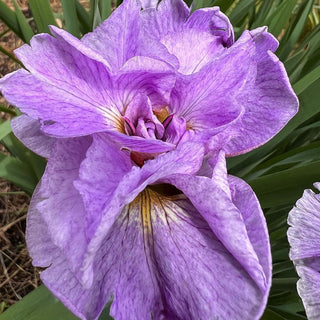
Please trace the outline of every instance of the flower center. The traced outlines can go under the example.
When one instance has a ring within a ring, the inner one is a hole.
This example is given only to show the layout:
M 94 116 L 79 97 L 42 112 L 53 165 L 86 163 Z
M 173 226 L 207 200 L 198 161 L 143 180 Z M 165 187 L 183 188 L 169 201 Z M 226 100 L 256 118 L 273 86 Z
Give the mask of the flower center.
M 169 114 L 162 123 L 155 117 L 157 119 L 150 119 L 141 117 L 134 121 L 129 118 L 125 116 L 123 117 L 124 121 L 125 134 L 132 136 L 138 136 L 147 139 L 156 139 L 160 140 L 174 144 L 178 144 L 183 135 L 187 129 L 186 125 L 186 121 L 182 118 L 177 117 L 175 114 Z
M 159 140 L 176 145 L 179 143 L 187 128 L 185 118 L 181 118 L 174 114 L 170 114 L 167 108 L 164 108 L 159 111 L 153 111 L 149 103 L 134 105 L 135 106 L 129 106 L 123 117 L 124 123 L 124 133 L 127 135 L 140 137 L 149 140 Z M 154 154 L 131 151 L 130 155 L 132 160 L 138 165 L 142 166 L 146 160 L 152 159 L 159 154 L 155 153 Z

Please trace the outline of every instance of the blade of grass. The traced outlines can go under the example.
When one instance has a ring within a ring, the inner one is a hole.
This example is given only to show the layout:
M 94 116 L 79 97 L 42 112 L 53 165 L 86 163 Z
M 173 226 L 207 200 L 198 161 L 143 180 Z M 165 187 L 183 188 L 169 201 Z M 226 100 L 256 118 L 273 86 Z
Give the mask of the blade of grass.
M 235 1 L 233 0 L 216 0 L 215 2 L 214 0 L 214 5 L 217 6 L 219 6 L 221 11 L 224 12 L 226 12 L 232 5 Z
M 244 18 L 248 15 L 248 11 L 253 7 L 256 1 L 257 0 L 241 0 L 237 2 L 235 7 L 232 10 L 229 16 L 231 22 L 234 26 L 238 26 L 242 23 Z
M 0 47 L 0 52 L 1 52 L 10 58 L 10 59 L 19 64 L 23 67 L 24 67 L 22 63 L 12 54 L 6 50 L 6 49 L 1 46 Z
M 86 10 L 78 1 L 79 0 L 75 0 L 76 11 L 79 22 L 80 23 L 81 33 L 84 34 L 88 32 L 92 31 L 90 20 L 90 16 L 88 12 Z
M 296 5 L 298 1 L 299 0 L 286 0 L 288 1 L 283 1 L 278 7 L 275 14 L 270 17 L 266 20 L 267 24 L 269 27 L 269 32 L 270 32 L 277 37 L 282 31 L 285 27 L 289 20 Z
M 63 11 L 63 15 L 65 22 L 65 29 L 75 36 L 79 38 L 80 36 L 80 29 L 76 8 L 76 4 L 75 0 L 61 0 L 62 7 Z
M 256 28 L 266 24 L 266 22 L 265 22 L 268 15 L 276 10 L 276 6 L 274 4 L 274 0 L 270 0 L 268 1 L 262 1 L 262 2 L 259 8 L 258 6 L 258 11 L 255 18 L 253 23 L 251 24 L 251 28 Z
M 51 292 L 43 285 L 41 285 L 17 303 L 15 304 L 1 315 L 0 316 L 0 320 L 59 320 L 80 320 L 75 316 L 65 307 L 62 304 L 59 300 L 55 298 Z M 110 302 L 103 311 L 98 320 L 113 320 L 113 318 L 108 315 L 110 307 Z
M 272 310 L 268 308 L 267 308 L 264 313 L 261 319 L 262 320 L 287 320 L 287 318 L 285 318 L 279 314 Z
M 29 43 L 30 39 L 32 38 L 34 34 L 33 31 L 27 21 L 21 10 L 16 1 L 17 0 L 12 0 L 12 2 L 14 6 L 17 19 L 21 33 L 22 33 L 24 42 Z
M 0 153 L 0 177 L 1 177 L 15 184 L 31 195 L 38 182 L 34 177 L 32 173 L 31 175 L 32 170 L 28 164 L 21 161 L 11 156 L 6 156 Z
M 23 145 L 14 135 L 15 134 L 11 133 L 2 140 L 3 144 L 6 148 L 13 156 L 17 158 L 22 162 L 27 164 L 30 168 L 30 172 L 33 176 L 35 181 L 39 181 L 42 176 L 46 165 L 46 160 L 34 153 Z
M 109 17 L 112 11 L 112 5 L 111 0 L 99 0 L 99 7 L 102 21 L 103 21 Z
M 10 120 L 8 120 L 0 124 L 0 140 L 1 140 L 8 135 L 11 131 L 11 129 Z
M 297 43 L 304 29 L 308 16 L 312 9 L 313 4 L 313 0 L 309 1 L 311 0 L 300 3 L 300 8 L 296 15 L 294 20 L 291 22 L 290 26 L 284 36 L 278 51 L 278 54 L 281 60 L 283 60 L 287 58 L 294 47 Z
M 19 36 L 19 38 L 23 39 L 23 35 L 21 32 L 17 18 L 16 13 L 9 8 L 3 1 L 0 1 L 0 20 L 2 20 L 13 32 Z
M 49 27 L 47 26 L 52 25 L 56 25 L 56 22 L 54 18 L 53 13 L 51 9 L 49 0 L 29 0 L 29 4 L 36 24 L 38 32 L 40 33 L 44 32 L 45 33 L 50 33 Z
M 211 7 L 213 4 L 213 0 L 196 0 L 192 1 L 192 9 L 191 11 L 193 12 L 198 9 L 207 7 Z
M 8 113 L 13 115 L 17 115 L 15 111 L 8 108 L 2 105 L 0 105 L 0 112 Z
M 304 189 L 310 188 L 311 184 L 317 181 L 320 171 L 320 160 L 301 167 L 290 169 L 264 176 L 258 178 L 251 181 L 248 181 L 257 195 L 263 208 L 266 208 L 278 205 L 282 205 L 291 203 L 293 204 L 301 195 Z
M 99 0 L 91 0 L 90 2 L 91 6 L 91 10 L 92 28 L 93 30 L 102 22 L 100 10 L 99 5 Z
M 298 96 L 300 94 L 316 81 L 320 78 L 320 66 L 319 66 L 306 75 L 296 83 L 293 86 L 294 90 Z

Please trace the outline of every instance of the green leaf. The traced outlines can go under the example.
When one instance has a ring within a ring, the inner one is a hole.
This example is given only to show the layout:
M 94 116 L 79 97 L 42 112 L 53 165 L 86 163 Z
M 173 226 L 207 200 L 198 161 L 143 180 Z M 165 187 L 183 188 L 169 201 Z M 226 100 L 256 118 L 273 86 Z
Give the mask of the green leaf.
M 285 319 L 290 320 L 307 320 L 307 318 L 305 316 L 292 312 L 283 311 L 281 308 L 275 307 L 270 307 L 273 311 L 277 312 L 285 318 Z M 290 305 L 289 308 L 291 307 Z
M 298 279 L 299 278 L 296 277 L 292 278 L 277 278 L 273 279 L 272 284 L 272 288 L 274 289 L 278 289 L 282 291 L 291 290 L 295 290 Z
M 76 320 L 78 319 L 55 298 L 45 286 L 41 286 L 33 291 L 20 301 L 15 304 L 6 311 L 0 316 L 0 320 L 59 320 L 57 319 L 66 320 Z
M 80 36 L 80 28 L 76 7 L 76 1 L 74 0 L 61 0 L 62 7 L 63 11 L 63 15 L 65 22 L 65 29 L 75 36 L 79 38 Z
M 79 0 L 75 0 L 76 11 L 79 22 L 80 23 L 81 33 L 84 34 L 88 32 L 92 31 L 91 24 L 90 16 L 88 12 L 86 10 L 78 1 Z
M 12 0 L 14 6 L 17 19 L 21 33 L 22 33 L 24 42 L 30 43 L 29 42 L 31 38 L 32 38 L 34 34 L 32 29 L 31 28 L 22 12 L 17 3 L 16 0 Z
M 273 265 L 273 275 L 276 275 L 285 271 L 291 270 L 293 269 L 293 265 L 292 261 L 283 261 L 285 262 L 275 263 Z
M 268 308 L 267 308 L 264 313 L 261 319 L 262 320 L 288 320 L 282 316 L 274 311 Z M 0 319 L 2 320 L 1 317 Z
M 286 25 L 287 24 L 298 1 L 299 0 L 285 0 L 287 1 L 282 1 L 280 5 L 278 6 L 275 14 L 270 17 L 267 21 L 267 25 L 269 26 L 269 31 L 274 35 L 277 37 L 283 30 Z
M 91 7 L 92 25 L 92 29 L 95 29 L 102 21 L 99 5 L 99 0 L 91 0 Z
M 221 11 L 224 12 L 226 12 L 235 2 L 235 0 L 216 0 L 214 3 L 215 6 L 219 6 Z
M 11 156 L 7 156 L 0 153 L 0 177 L 10 181 L 18 186 L 31 195 L 38 182 L 34 175 L 31 167 L 26 163 L 21 161 L 16 158 Z
M 16 112 L 15 111 L 8 108 L 2 105 L 0 105 L 0 111 L 6 113 L 13 114 L 11 115 L 16 115 Z
M 43 285 L 33 291 L 21 300 L 15 304 L 6 311 L 0 316 L 0 320 L 80 320 L 76 316 L 71 313 L 59 300 L 55 298 L 47 288 Z M 109 313 L 110 303 L 104 310 L 98 320 L 113 320 L 113 318 L 108 315 Z
M 1 140 L 8 135 L 11 131 L 11 129 L 10 120 L 8 120 L 0 124 L 0 140 Z
M 0 1 L 0 20 L 1 20 L 16 34 L 22 39 L 24 40 L 24 37 L 22 33 L 21 32 L 17 17 L 15 12 L 10 9 L 3 1 Z
M 249 14 L 249 9 L 250 11 L 253 7 L 256 0 L 241 0 L 237 2 L 236 1 L 236 5 L 231 12 L 229 17 L 231 21 L 232 24 L 237 26 L 242 23 L 243 19 Z
M 267 20 L 267 16 L 272 14 L 276 11 L 277 7 L 274 3 L 276 1 L 272 0 L 268 0 L 270 1 L 262 1 L 261 5 L 259 7 L 258 5 L 258 10 L 256 14 L 256 16 L 252 24 L 251 24 L 249 29 L 251 29 L 263 26 L 263 25 L 267 25 L 266 18 Z
M 50 33 L 49 27 L 47 26 L 52 25 L 56 25 L 56 21 L 55 21 L 53 13 L 51 9 L 49 0 L 29 0 L 29 4 L 39 33 Z
M 303 190 L 311 187 L 313 183 L 319 180 L 320 168 L 320 160 L 301 167 L 291 169 L 260 177 L 249 182 L 259 199 L 262 207 L 266 208 L 278 205 L 289 204 L 294 204 L 297 199 L 301 197 Z
M 294 19 L 291 21 L 290 26 L 283 37 L 283 40 L 279 49 L 278 54 L 281 59 L 284 59 L 288 57 L 292 50 L 296 45 L 304 29 L 309 14 L 312 9 L 314 1 L 312 0 L 304 0 L 299 5 L 299 9 Z
M 23 181 L 19 181 L 18 185 L 28 192 L 30 194 L 32 194 L 33 190 L 42 176 L 46 165 L 46 160 L 43 158 L 37 155 L 27 148 L 11 133 L 2 140 L 3 144 L 13 157 L 6 160 L 8 166 L 8 162 L 10 159 L 10 166 L 3 168 L 3 174 L 5 174 L 7 179 L 15 183 L 15 171 L 10 169 L 14 166 L 19 166 L 25 171 L 24 174 L 28 176 L 29 182 L 32 184 L 27 184 L 27 187 L 24 187 Z M 30 192 L 30 186 L 32 190 Z
M 112 11 L 112 5 L 111 0 L 99 0 L 99 7 L 102 21 L 103 21 L 109 17 Z
M 320 66 L 319 66 L 306 75 L 296 83 L 293 86 L 294 89 L 298 96 L 300 94 L 316 81 L 319 79 L 320 79 Z
M 201 8 L 210 7 L 212 7 L 214 1 L 212 0 L 197 0 L 192 2 L 192 12 Z
M 307 162 L 315 161 L 320 159 L 320 141 L 316 141 L 316 142 L 296 148 L 293 149 L 287 152 L 284 152 L 279 155 L 272 157 L 267 161 L 264 162 L 260 165 L 256 165 L 253 172 L 252 172 L 247 175 L 247 179 L 253 179 L 258 177 L 267 173 L 269 174 L 274 172 L 279 171 L 286 165 L 291 165 L 288 167 L 295 165 L 301 165 Z M 303 133 L 302 129 L 299 131 Z

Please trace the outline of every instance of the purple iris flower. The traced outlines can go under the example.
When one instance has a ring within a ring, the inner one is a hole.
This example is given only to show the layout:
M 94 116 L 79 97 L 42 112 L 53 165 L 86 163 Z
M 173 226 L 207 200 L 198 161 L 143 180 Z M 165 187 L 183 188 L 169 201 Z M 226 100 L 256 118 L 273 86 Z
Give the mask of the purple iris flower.
M 316 320 L 320 318 L 320 262 L 319 253 L 320 231 L 320 193 L 315 193 L 310 189 L 304 191 L 303 196 L 297 202 L 295 207 L 289 212 L 288 224 L 291 226 L 288 230 L 288 239 L 291 247 L 290 252 L 290 257 L 293 261 L 300 279 L 297 284 L 298 293 L 302 299 L 306 312 L 307 316 L 309 320 Z M 314 186 L 320 191 L 320 183 L 315 183 Z
M 263 312 L 270 287 L 271 259 L 266 223 L 257 199 L 250 187 L 243 181 L 226 173 L 225 157 L 246 152 L 268 141 L 284 126 L 297 111 L 298 103 L 282 64 L 273 53 L 279 43 L 263 28 L 247 31 L 235 42 L 230 22 L 217 7 L 197 10 L 192 14 L 182 0 L 163 0 L 156 8 L 154 1 L 126 0 L 100 27 L 80 40 L 60 29 L 51 26 L 52 35 L 39 34 L 15 52 L 28 70 L 19 70 L 0 79 L 0 89 L 10 103 L 19 107 L 24 114 L 11 122 L 14 132 L 26 146 L 48 159 L 47 168 L 33 195 L 27 220 L 27 245 L 35 265 L 47 268 L 41 274 L 42 282 L 80 319 L 96 320 L 107 302 L 112 298 L 111 315 L 117 320 L 139 319 L 169 320 L 258 319 Z

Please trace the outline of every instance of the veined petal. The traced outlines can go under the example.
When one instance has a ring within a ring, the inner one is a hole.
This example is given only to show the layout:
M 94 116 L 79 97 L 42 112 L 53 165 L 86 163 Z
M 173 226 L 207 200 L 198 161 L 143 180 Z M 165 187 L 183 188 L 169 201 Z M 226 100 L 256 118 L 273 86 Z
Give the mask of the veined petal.
M 237 131 L 231 134 L 235 135 L 225 147 L 226 153 L 231 156 L 247 152 L 265 143 L 278 133 L 296 113 L 298 109 L 298 100 L 289 82 L 287 74 L 283 65 L 273 53 L 276 49 L 278 45 L 277 41 L 272 35 L 267 32 L 267 28 L 260 28 L 250 32 L 256 48 L 256 52 L 253 63 L 257 64 L 257 72 L 255 80 L 247 82 L 237 99 L 244 107 L 245 112 L 240 120 L 234 127 Z M 263 125 L 264 130 L 260 130 Z
M 94 275 L 91 287 L 87 289 L 80 284 L 70 271 L 62 255 L 57 255 L 51 266 L 42 273 L 41 277 L 47 287 L 71 310 L 83 320 L 91 319 L 96 320 L 107 302 L 113 296 L 113 301 L 110 314 L 117 320 L 138 319 L 164 319 L 186 320 L 218 318 L 225 319 L 258 319 L 262 312 L 261 301 L 265 301 L 267 295 L 262 293 L 247 273 L 214 234 L 207 223 L 195 208 L 183 195 L 167 196 L 158 193 L 151 188 L 147 187 L 122 209 L 117 219 L 105 235 L 93 261 Z M 48 239 L 47 246 L 51 248 L 50 239 Z
M 27 240 L 31 255 L 34 260 L 34 264 L 46 267 L 49 265 L 47 256 L 43 252 L 45 245 L 42 241 L 36 244 L 38 234 L 45 232 L 47 237 L 50 237 L 50 242 L 59 249 L 68 262 L 68 266 L 76 275 L 82 262 L 84 251 L 87 247 L 86 226 L 86 213 L 80 195 L 73 185 L 73 181 L 79 176 L 79 168 L 91 143 L 91 138 L 87 137 L 73 139 L 57 139 L 52 149 L 44 175 L 34 195 L 30 211 L 31 220 L 33 215 L 40 214 L 39 219 L 43 221 L 47 226 L 44 232 L 41 223 L 38 227 L 34 222 L 30 222 L 27 228 Z
M 243 180 L 228 174 L 228 180 L 230 188 L 232 201 L 241 213 L 244 222 L 246 226 L 247 233 L 253 248 L 259 260 L 259 262 L 262 267 L 266 280 L 266 291 L 265 299 L 261 305 L 261 312 L 263 310 L 268 298 L 268 292 L 270 289 L 272 273 L 272 261 L 268 230 L 265 218 L 256 195 L 248 184 Z
M 34 191 L 33 196 L 31 200 L 28 212 L 26 223 L 26 242 L 29 254 L 32 258 L 33 265 L 41 267 L 47 267 L 60 255 L 60 251 L 57 247 L 53 242 L 48 231 L 47 225 L 44 220 L 41 213 L 37 208 L 37 206 L 40 202 L 44 200 L 41 194 L 41 180 Z
M 227 50 L 225 54 L 205 66 L 197 73 L 187 76 L 179 76 L 171 95 L 171 101 L 169 107 L 172 113 L 185 118 L 187 122 L 187 128 L 192 129 L 197 133 L 211 136 L 223 129 L 237 119 L 243 113 L 243 107 L 235 98 L 247 81 L 255 78 L 256 68 L 251 62 L 255 49 L 252 41 L 241 39 L 240 44 Z
M 92 264 L 95 258 L 96 254 L 103 242 L 108 232 L 112 226 L 123 207 L 134 200 L 147 186 L 155 183 L 159 183 L 165 178 L 173 174 L 180 173 L 188 173 L 193 174 L 197 172 L 201 166 L 204 150 L 201 144 L 191 143 L 180 144 L 177 149 L 165 154 L 160 155 L 153 160 L 146 161 L 144 165 L 140 168 L 136 166 L 132 167 L 131 171 L 123 177 L 113 195 L 113 198 L 108 202 L 103 210 L 101 221 L 89 245 L 86 258 L 83 267 L 83 276 L 82 280 L 86 287 L 89 287 L 92 283 L 94 275 Z M 94 169 L 99 171 L 99 166 Z M 189 153 L 192 148 L 193 152 Z
M 320 252 L 319 248 L 320 234 L 320 197 L 319 193 L 315 194 L 312 190 L 305 190 L 303 196 L 297 202 L 295 207 L 289 212 L 288 223 L 290 227 L 287 234 L 290 245 L 290 257 L 293 261 L 300 279 L 297 284 L 298 293 L 302 299 L 308 319 L 313 320 L 319 319 L 320 313 L 320 291 L 319 287 L 320 281 Z M 316 182 L 315 187 L 320 191 L 320 184 Z
M 119 125 L 115 119 L 122 119 L 119 111 L 114 107 L 114 111 L 108 106 L 96 102 L 86 98 L 76 95 L 76 93 L 68 92 L 63 89 L 41 81 L 25 70 L 19 70 L 0 79 L 0 87 L 1 91 L 7 100 L 12 104 L 20 108 L 20 110 L 32 118 L 41 120 L 41 130 L 50 135 L 56 137 L 70 137 L 87 135 L 96 132 L 104 131 L 108 129 L 115 129 Z
M 53 33 L 58 38 L 53 37 L 48 34 L 40 34 L 33 37 L 30 42 L 30 46 L 26 44 L 15 50 L 15 54 L 24 64 L 28 71 L 32 74 L 39 80 L 77 96 L 84 100 L 103 105 L 110 101 L 106 90 L 110 81 L 110 75 L 106 65 L 99 55 L 91 54 L 86 53 L 91 49 L 83 45 L 79 46 L 80 41 L 65 31 L 56 28 L 52 28 Z
M 65 46 L 69 48 L 69 50 L 73 48 L 80 52 L 84 55 L 93 60 L 98 61 L 104 64 L 109 71 L 111 68 L 109 62 L 105 59 L 103 55 L 96 51 L 91 49 L 90 47 L 85 44 L 80 40 L 65 30 L 52 25 L 49 26 L 51 32 L 53 36 L 63 43 L 64 43 Z
M 157 5 L 159 1 L 160 0 L 139 0 L 142 5 L 143 10 L 144 9 L 151 8 L 155 8 Z
M 124 113 L 127 106 L 137 94 L 143 94 L 149 98 L 152 104 L 153 109 L 162 108 L 169 103 L 170 95 L 172 89 L 175 83 L 176 77 L 173 68 L 165 62 L 147 57 L 136 56 L 126 62 L 117 75 L 113 79 L 113 100 L 120 95 Z
M 78 71 L 72 76 L 72 70 L 66 70 L 66 81 L 65 86 L 62 79 L 51 78 L 54 72 L 47 70 L 50 75 L 46 78 L 35 71 L 36 76 L 24 70 L 19 70 L 0 79 L 0 88 L 7 100 L 29 116 L 35 119 L 40 119 L 42 125 L 41 130 L 54 137 L 70 137 L 81 136 L 108 130 L 123 132 L 123 116 L 126 107 L 137 94 L 147 94 L 156 109 L 167 105 L 171 90 L 174 84 L 175 78 L 172 68 L 166 63 L 146 57 L 136 57 L 126 63 L 118 75 L 110 78 L 105 68 L 106 77 L 99 73 L 98 69 L 91 79 L 89 74 L 81 74 L 81 82 L 77 81 Z M 85 63 L 91 64 L 83 56 Z
M 78 46 L 79 41 L 70 35 L 68 39 L 64 32 L 53 29 L 58 38 L 53 37 L 47 34 L 41 34 L 32 38 L 31 46 L 25 45 L 16 50 L 16 54 L 30 71 L 20 70 L 6 76 L 0 80 L 0 88 L 5 97 L 11 104 L 15 105 L 32 118 L 42 120 L 42 130 L 51 135 L 59 137 L 70 137 L 84 135 L 117 127 L 113 113 L 118 112 L 117 107 L 113 105 L 110 95 L 111 79 L 106 67 L 96 56 L 87 53 L 86 49 Z M 73 118 L 76 113 L 78 119 Z
M 201 319 L 259 319 L 263 310 L 268 293 L 268 289 L 262 292 L 250 276 L 223 244 L 215 234 L 199 212 L 188 200 L 181 198 L 173 199 L 160 197 L 151 205 L 154 212 L 151 216 L 152 228 L 150 232 L 151 236 L 152 252 L 154 252 L 154 267 L 163 299 L 164 307 L 164 315 L 166 319 L 188 320 Z M 242 240 L 238 239 L 238 247 L 243 245 Z M 217 204 L 213 200 L 213 205 Z
M 164 36 L 170 33 L 177 32 L 181 30 L 189 15 L 190 11 L 184 1 L 180 0 L 162 0 L 156 8 L 152 8 L 146 9 L 141 12 L 141 18 L 142 28 L 144 28 L 146 33 L 154 37 L 155 39 L 160 40 Z
M 233 30 L 228 18 L 221 13 L 218 7 L 202 9 L 196 11 L 189 17 L 190 11 L 182 1 L 163 0 L 157 7 L 141 11 L 141 24 L 145 35 L 158 40 L 167 49 L 169 53 L 177 58 L 179 62 L 179 66 L 173 64 L 181 74 L 190 74 L 198 71 L 213 59 L 222 54 L 226 46 L 230 46 L 233 42 Z M 160 54 L 157 55 L 161 58 Z
M 55 142 L 54 138 L 47 136 L 40 130 L 41 126 L 40 122 L 29 117 L 25 115 L 20 116 L 12 119 L 11 124 L 12 130 L 15 135 L 23 144 L 34 152 L 43 157 L 47 158 L 50 156 L 52 148 Z
M 108 233 L 102 246 L 97 253 L 97 257 L 94 263 L 94 279 L 90 288 L 83 287 L 69 267 L 64 254 L 54 245 L 46 232 L 47 226 L 41 219 L 40 213 L 32 210 L 29 214 L 29 240 L 32 245 L 31 256 L 36 250 L 38 254 L 46 250 L 46 257 L 49 267 L 41 273 L 41 278 L 45 285 L 78 317 L 83 320 L 97 320 L 108 301 L 113 298 L 111 313 L 117 320 L 140 319 L 160 319 L 161 299 L 157 284 L 149 264 L 149 259 L 144 242 L 144 236 L 139 201 L 124 208 Z M 32 229 L 36 224 L 41 232 Z M 35 242 L 41 240 L 41 247 Z
M 320 280 L 319 271 L 320 271 L 319 264 L 319 256 L 318 258 L 303 261 L 300 266 L 298 260 L 296 264 L 296 269 L 298 274 L 300 278 L 297 283 L 297 290 L 303 302 L 306 312 L 308 320 L 315 320 L 319 319 L 320 315 L 320 292 L 319 288 L 320 284 Z M 311 264 L 312 260 L 316 260 L 316 264 Z
M 320 249 L 318 243 L 320 236 L 320 198 L 319 194 L 315 194 L 312 190 L 309 189 L 304 191 L 303 196 L 297 202 L 295 207 L 289 212 L 288 223 L 291 227 L 288 231 L 288 236 L 291 246 L 290 257 L 293 261 L 316 256 L 320 256 Z
M 233 28 L 227 16 L 220 11 L 219 7 L 214 7 L 210 8 L 205 8 L 199 9 L 192 13 L 188 19 L 186 25 L 188 28 L 200 30 L 205 31 L 215 36 L 219 37 L 222 44 L 229 47 L 233 44 L 234 40 L 234 35 Z
M 240 210 L 233 202 L 229 195 L 223 191 L 215 181 L 206 177 L 193 176 L 189 175 L 177 175 L 167 180 L 184 193 L 208 223 L 212 230 L 225 247 L 242 266 L 255 282 L 264 295 L 269 291 L 270 281 L 267 277 L 251 241 L 249 237 L 244 218 Z M 258 203 L 255 204 L 254 214 L 258 214 L 258 219 L 263 221 L 261 210 L 259 211 Z M 268 239 L 264 231 L 263 238 Z
M 85 35 L 81 40 L 86 45 L 105 57 L 109 63 L 113 72 L 115 72 L 120 69 L 123 64 L 129 59 L 136 55 L 137 45 L 138 47 L 139 27 L 139 14 L 141 7 L 140 1 L 130 0 L 125 0 L 111 15 L 110 17 L 92 32 Z
M 86 157 L 81 163 L 79 170 L 79 175 L 73 184 L 82 197 L 86 213 L 86 234 L 88 242 L 90 241 L 101 219 L 103 210 L 106 205 L 112 198 L 113 194 L 121 180 L 131 169 L 133 164 L 128 155 L 120 150 L 120 146 L 113 142 L 109 139 L 105 138 L 101 135 L 93 135 L 93 142 L 86 153 Z
M 130 136 L 114 131 L 110 131 L 105 133 L 105 135 L 110 137 L 110 138 L 118 143 L 124 149 L 129 149 L 127 150 L 143 153 L 158 154 L 172 150 L 176 147 L 174 144 L 166 142 L 156 139 L 148 139 L 137 136 Z
M 221 44 L 221 39 L 205 31 L 194 29 L 185 28 L 179 32 L 169 34 L 162 37 L 161 42 L 166 47 L 170 54 L 176 56 L 179 62 L 179 66 L 178 71 L 183 74 L 192 74 L 197 72 L 215 58 L 223 53 L 225 49 Z

